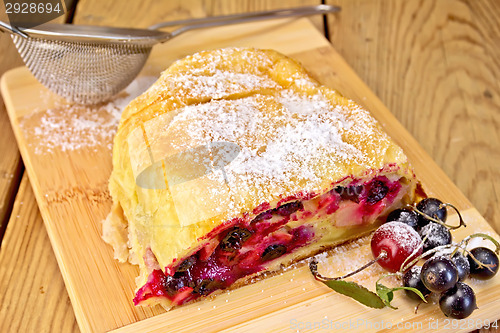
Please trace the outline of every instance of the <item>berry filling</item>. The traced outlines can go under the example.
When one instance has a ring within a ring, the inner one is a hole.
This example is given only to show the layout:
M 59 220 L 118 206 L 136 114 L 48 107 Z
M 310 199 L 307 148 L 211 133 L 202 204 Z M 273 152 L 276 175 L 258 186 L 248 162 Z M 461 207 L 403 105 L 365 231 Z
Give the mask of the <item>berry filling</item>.
M 320 230 L 315 229 L 316 221 L 324 221 L 338 228 L 372 223 L 396 204 L 406 192 L 404 182 L 390 180 L 384 176 L 379 176 L 364 184 L 353 182 L 347 187 L 338 186 L 321 196 L 303 195 L 287 199 L 278 208 L 270 209 L 269 204 L 263 204 L 257 216 L 252 219 L 248 218 L 230 220 L 218 230 L 207 235 L 207 242 L 196 252 L 180 261 L 176 261 L 164 269 L 166 273 L 154 266 L 146 284 L 139 289 L 134 300 L 135 304 L 147 303 L 149 298 L 165 297 L 175 305 L 179 305 L 228 287 L 239 279 L 264 270 L 276 260 L 314 242 L 323 237 Z

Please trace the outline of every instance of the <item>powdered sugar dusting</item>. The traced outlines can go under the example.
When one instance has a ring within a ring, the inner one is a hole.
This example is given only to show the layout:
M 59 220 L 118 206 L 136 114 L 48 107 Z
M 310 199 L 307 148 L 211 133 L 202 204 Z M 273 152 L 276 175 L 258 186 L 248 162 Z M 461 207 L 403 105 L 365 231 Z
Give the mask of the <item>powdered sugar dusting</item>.
M 239 94 L 247 94 L 257 89 L 271 89 L 279 87 L 277 83 L 264 73 L 263 69 L 272 66 L 272 60 L 264 55 L 247 49 L 233 48 L 214 50 L 215 51 L 197 53 L 173 64 L 170 68 L 163 73 L 160 79 L 152 88 L 150 95 L 165 95 L 165 92 L 174 99 L 203 101 L 225 98 Z M 233 55 L 239 62 L 230 62 Z M 228 70 L 228 62 L 233 66 Z
M 448 228 L 444 227 L 437 223 L 433 222 L 430 222 L 422 228 L 419 233 L 424 240 L 425 238 L 425 244 L 431 245 L 430 248 L 441 245 L 447 245 L 451 239 L 451 235 Z
M 64 151 L 87 149 L 94 151 L 99 147 L 112 148 L 112 140 L 117 128 L 123 110 L 131 100 L 138 96 L 150 86 L 156 78 L 152 77 L 140 77 L 135 80 L 121 93 L 109 102 L 103 105 L 89 106 L 61 104 L 47 110 L 36 111 L 20 120 L 20 127 L 23 131 L 29 145 L 34 150 L 35 154 L 53 153 L 55 150 Z
M 236 216 L 263 202 L 274 204 L 284 197 L 317 194 L 330 189 L 331 184 L 348 176 L 365 178 L 370 172 L 382 169 L 387 162 L 384 158 L 388 148 L 392 148 L 390 141 L 367 111 L 333 91 L 320 86 L 294 62 L 270 52 L 247 49 L 231 48 L 198 53 L 174 63 L 146 93 L 144 100 L 151 102 L 151 109 L 142 104 L 148 114 L 142 128 L 132 121 L 124 129 L 124 135 L 132 132 L 131 141 L 145 146 L 137 151 L 148 152 L 152 155 L 131 157 L 131 162 L 137 170 L 143 170 L 146 157 L 158 161 L 183 152 L 208 151 L 199 147 L 211 147 L 213 142 L 222 147 L 238 147 L 219 159 L 227 162 L 216 167 L 212 158 L 212 172 L 203 171 L 203 193 L 210 193 L 210 198 L 203 198 L 213 203 L 213 207 L 224 207 L 228 216 Z M 398 152 L 393 150 L 388 161 L 397 160 Z M 138 112 L 133 119 L 140 121 L 142 112 Z M 213 149 L 209 148 L 211 157 L 215 159 Z M 133 143 L 126 149 L 137 149 Z M 218 154 L 226 154 L 219 147 Z M 186 165 L 174 166 L 180 170 Z
M 227 71 L 216 70 L 205 75 L 197 75 L 190 73 L 174 75 L 165 75 L 164 78 L 166 84 L 160 87 L 162 90 L 167 89 L 174 89 L 186 98 L 201 98 L 220 99 L 229 96 L 233 94 L 252 89 L 256 87 L 267 88 L 273 88 L 278 85 L 268 78 L 246 73 L 234 73 Z
M 249 175 L 268 184 L 272 181 L 287 181 L 295 176 L 309 182 L 318 181 L 322 175 L 309 168 L 302 169 L 299 176 L 298 171 L 299 166 L 319 164 L 321 158 L 327 157 L 334 158 L 341 162 L 347 162 L 355 158 L 362 162 L 363 156 L 355 147 L 343 141 L 338 129 L 345 120 L 337 113 L 333 112 L 329 113 L 330 117 L 321 117 L 327 112 L 334 108 L 323 99 L 316 105 L 316 101 L 320 100 L 320 96 L 315 96 L 310 99 L 305 97 L 295 104 L 289 100 L 283 105 L 285 109 L 280 118 L 275 116 L 274 120 L 283 121 L 284 125 L 275 129 L 272 139 L 262 146 L 244 150 L 240 156 L 227 169 L 240 176 Z M 300 108 L 300 113 L 295 111 Z
M 280 95 L 278 99 L 281 104 L 289 111 L 293 114 L 309 115 L 313 115 L 318 116 L 326 110 L 331 109 L 331 105 L 324 97 L 319 94 L 313 95 L 312 96 L 300 95 L 290 90 L 283 90 Z
M 353 271 L 362 266 L 371 259 L 370 257 L 371 253 L 369 246 L 369 237 L 363 237 L 342 245 L 338 246 L 331 250 L 318 254 L 313 258 L 317 261 L 322 273 L 327 276 L 339 276 Z M 350 254 L 356 252 L 356 257 Z M 357 275 L 357 279 L 361 277 L 361 275 Z
M 414 249 L 418 248 L 421 244 L 421 239 L 418 233 L 410 226 L 406 224 L 399 222 L 388 222 L 383 225 L 377 229 L 377 233 L 379 234 L 381 239 L 387 238 L 394 239 L 398 239 L 398 246 L 405 252 L 412 253 Z
M 303 94 L 290 89 L 281 89 L 277 97 L 263 93 L 229 101 L 221 100 L 187 106 L 181 110 L 169 124 L 172 129 L 178 126 L 185 127 L 190 140 L 175 143 L 177 149 L 188 149 L 214 142 L 227 142 L 236 143 L 241 149 L 240 153 L 225 169 L 230 186 L 242 191 L 246 189 L 257 188 L 261 189 L 258 200 L 264 200 L 273 194 L 292 195 L 300 190 L 320 191 L 324 185 L 320 182 L 325 179 L 337 168 L 342 168 L 346 165 L 367 165 L 372 162 L 367 154 L 359 149 L 354 143 L 345 140 L 345 134 L 358 135 L 363 131 L 368 133 L 372 130 L 368 125 L 355 123 L 347 117 L 342 105 L 334 105 L 320 93 L 312 95 Z M 291 187 L 294 182 L 297 186 Z

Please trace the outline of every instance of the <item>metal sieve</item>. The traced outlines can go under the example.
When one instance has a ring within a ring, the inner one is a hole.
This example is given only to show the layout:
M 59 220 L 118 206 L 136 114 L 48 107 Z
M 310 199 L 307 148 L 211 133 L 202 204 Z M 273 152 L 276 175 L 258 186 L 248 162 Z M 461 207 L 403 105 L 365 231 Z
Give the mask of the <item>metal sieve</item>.
M 27 29 L 12 26 L 0 21 L 0 31 L 10 33 L 20 55 L 35 78 L 52 91 L 70 101 L 83 104 L 95 104 L 106 101 L 126 87 L 138 74 L 143 67 L 153 46 L 158 43 L 162 43 L 190 30 L 269 19 L 330 13 L 339 11 L 340 7 L 325 5 L 312 6 L 203 18 L 159 23 L 146 29 L 138 29 L 62 24 L 45 24 Z M 164 27 L 184 25 L 170 33 L 157 30 Z

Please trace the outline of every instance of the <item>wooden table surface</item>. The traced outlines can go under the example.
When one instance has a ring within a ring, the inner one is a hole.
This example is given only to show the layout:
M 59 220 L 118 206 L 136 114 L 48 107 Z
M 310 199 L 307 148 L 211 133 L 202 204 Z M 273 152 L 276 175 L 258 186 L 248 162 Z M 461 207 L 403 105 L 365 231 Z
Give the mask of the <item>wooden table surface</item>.
M 321 17 L 311 18 L 316 27 L 326 35 L 344 58 L 456 184 L 496 231 L 500 232 L 500 74 L 500 2 L 496 0 L 328 0 L 323 3 L 340 5 L 343 12 L 328 16 L 326 24 Z M 61 332 L 78 331 L 72 308 L 54 255 L 49 246 L 50 242 L 39 213 L 29 181 L 25 173 L 3 102 L 0 106 L 0 247 L 0 332 Z M 74 11 L 58 20 L 82 24 L 145 27 L 161 21 L 317 4 L 321 1 L 305 0 L 274 0 L 262 1 L 240 0 L 171 0 L 167 2 L 150 0 L 120 1 L 80 0 L 73 3 Z M 4 34 L 0 36 L 0 74 L 22 63 L 8 35 Z M 5 10 L 0 7 L 0 19 L 5 20 Z

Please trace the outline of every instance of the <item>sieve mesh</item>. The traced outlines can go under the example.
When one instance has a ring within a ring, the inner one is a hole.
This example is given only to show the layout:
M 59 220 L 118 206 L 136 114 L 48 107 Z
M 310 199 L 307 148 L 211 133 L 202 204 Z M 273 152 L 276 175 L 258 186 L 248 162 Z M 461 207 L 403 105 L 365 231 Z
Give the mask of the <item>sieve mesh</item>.
M 185 32 L 192 30 L 268 19 L 331 13 L 340 11 L 340 6 L 318 5 L 240 14 L 160 23 L 147 29 L 115 28 L 111 27 L 44 24 L 38 28 L 20 29 L 0 21 L 0 32 L 10 33 L 17 48 L 25 63 L 35 77 L 44 85 L 57 94 L 71 101 L 83 104 L 95 104 L 106 101 L 123 89 L 134 79 L 144 66 L 153 45 L 164 42 Z M 183 26 L 171 32 L 162 32 L 156 29 L 179 25 Z
M 70 101 L 85 104 L 96 104 L 107 100 L 127 86 L 137 75 L 143 67 L 153 45 L 121 44 L 104 44 L 85 42 L 72 42 L 34 38 L 25 38 L 12 34 L 13 41 L 26 65 L 37 80 L 54 92 Z

